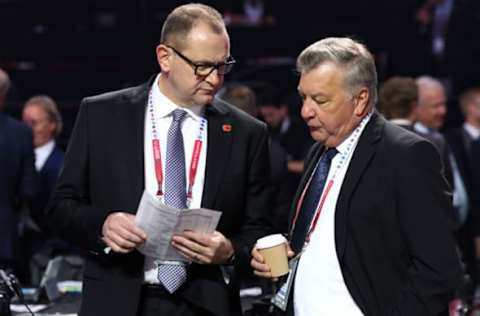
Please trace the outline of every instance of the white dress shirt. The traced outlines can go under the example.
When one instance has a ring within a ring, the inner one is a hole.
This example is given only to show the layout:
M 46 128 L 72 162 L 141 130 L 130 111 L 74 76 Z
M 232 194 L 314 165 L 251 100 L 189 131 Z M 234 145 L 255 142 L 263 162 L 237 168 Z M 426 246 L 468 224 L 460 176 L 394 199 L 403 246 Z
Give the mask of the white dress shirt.
M 165 163 L 167 138 L 168 130 L 172 121 L 172 112 L 180 107 L 165 96 L 160 90 L 158 86 L 159 74 L 153 83 L 151 96 L 157 120 L 157 134 L 159 138 L 163 171 L 165 172 Z M 186 174 L 187 178 L 186 184 L 188 188 L 188 175 L 195 141 L 199 132 L 200 123 L 203 115 L 204 106 L 181 107 L 188 113 L 182 124 L 182 131 L 184 142 Z M 145 190 L 155 196 L 157 192 L 158 188 L 155 171 L 152 147 L 152 140 L 151 119 L 146 110 L 144 136 Z M 192 199 L 190 204 L 190 208 L 200 208 L 203 192 L 207 147 L 207 125 L 205 125 L 203 142 L 200 154 L 195 182 L 192 189 Z M 158 284 L 157 273 L 157 266 L 152 257 L 146 257 L 145 264 L 144 282 L 152 284 Z
M 480 129 L 478 128 L 477 128 L 469 123 L 465 122 L 463 125 L 464 130 L 470 135 L 472 140 L 476 140 L 476 139 L 480 138 Z
M 294 316 L 322 316 L 341 315 L 350 316 L 363 315 L 351 296 L 345 284 L 336 251 L 335 240 L 335 214 L 336 206 L 342 184 L 353 154 L 359 139 L 353 133 L 336 148 L 339 153 L 333 158 L 326 183 L 331 180 L 342 158 L 342 153 L 346 153 L 350 142 L 354 139 L 344 163 L 336 172 L 334 182 L 326 199 L 315 229 L 311 235 L 309 242 L 300 258 L 294 285 Z M 365 124 L 359 127 L 360 136 L 366 124 L 371 117 L 366 118 Z
M 37 172 L 38 172 L 42 169 L 48 158 L 54 149 L 55 145 L 55 141 L 52 139 L 45 144 L 34 149 L 35 153 L 35 167 Z

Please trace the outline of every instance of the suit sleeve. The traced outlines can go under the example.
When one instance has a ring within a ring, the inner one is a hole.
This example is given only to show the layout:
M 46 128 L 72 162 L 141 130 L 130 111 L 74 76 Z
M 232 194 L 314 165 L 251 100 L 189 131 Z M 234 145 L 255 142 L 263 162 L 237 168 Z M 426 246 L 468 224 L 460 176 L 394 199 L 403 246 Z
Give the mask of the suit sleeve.
M 438 153 L 430 143 L 422 141 L 414 144 L 407 150 L 405 158 L 397 170 L 397 180 L 396 187 L 398 208 L 400 224 L 406 243 L 410 263 L 408 268 L 404 286 L 391 315 L 436 315 L 446 308 L 448 301 L 452 298 L 461 276 L 460 263 L 455 248 L 452 233 L 448 225 L 447 216 L 452 207 L 447 183 L 441 173 L 441 161 Z
M 21 176 L 19 184 L 19 190 L 21 197 L 28 201 L 32 199 L 36 192 L 36 173 L 34 165 L 35 158 L 33 148 L 32 134 L 30 130 L 25 129 L 24 138 L 25 139 L 22 156 Z
M 480 162 L 480 140 L 475 140 L 477 141 L 472 142 L 470 156 L 470 169 L 472 180 L 472 191 L 473 195 L 472 200 L 473 204 L 471 208 L 473 220 L 472 220 L 475 224 L 473 230 L 473 234 L 476 238 L 480 237 Z
M 235 253 L 235 267 L 237 271 L 244 273 L 250 270 L 250 252 L 257 239 L 266 235 L 272 232 L 272 226 L 268 215 L 271 207 L 271 193 L 269 181 L 270 177 L 269 148 L 268 150 L 268 133 L 265 125 L 263 125 L 261 130 L 254 139 L 249 155 L 250 167 L 248 171 L 248 179 L 246 197 L 245 220 L 240 233 L 235 236 L 231 239 Z
M 63 168 L 60 173 L 57 185 L 52 195 L 52 198 L 47 208 L 50 229 L 55 233 L 64 239 L 87 250 L 98 252 L 102 250 L 104 246 L 100 241 L 101 233 L 103 224 L 106 218 L 110 214 L 108 210 L 97 208 L 90 204 L 89 177 L 89 137 L 88 102 L 84 100 L 81 105 L 67 151 L 65 156 Z

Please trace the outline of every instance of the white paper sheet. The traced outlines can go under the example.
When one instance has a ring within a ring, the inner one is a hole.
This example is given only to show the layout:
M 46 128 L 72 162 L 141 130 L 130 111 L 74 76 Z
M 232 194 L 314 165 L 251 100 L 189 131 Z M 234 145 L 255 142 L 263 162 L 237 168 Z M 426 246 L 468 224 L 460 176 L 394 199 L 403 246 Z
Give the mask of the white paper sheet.
M 170 207 L 164 204 L 145 190 L 138 208 L 135 220 L 136 224 L 146 232 L 147 238 L 146 242 L 137 248 L 143 254 L 162 261 L 181 261 L 186 263 L 187 259 L 180 255 L 171 245 L 171 239 L 174 234 L 179 234 L 186 230 L 192 230 L 207 233 L 213 233 L 217 226 L 222 212 L 202 208 L 200 209 L 179 209 Z

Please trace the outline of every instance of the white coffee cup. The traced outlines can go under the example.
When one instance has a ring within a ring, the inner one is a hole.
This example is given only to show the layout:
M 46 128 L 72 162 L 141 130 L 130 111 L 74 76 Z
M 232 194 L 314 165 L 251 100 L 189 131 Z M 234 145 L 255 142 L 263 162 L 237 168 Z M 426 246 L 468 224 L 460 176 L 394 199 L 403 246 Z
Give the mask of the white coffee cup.
M 261 253 L 265 260 L 265 263 L 270 267 L 273 278 L 287 274 L 289 270 L 288 266 L 287 247 L 287 240 L 283 235 L 279 234 L 274 234 L 263 237 L 256 241 L 256 246 L 257 250 Z

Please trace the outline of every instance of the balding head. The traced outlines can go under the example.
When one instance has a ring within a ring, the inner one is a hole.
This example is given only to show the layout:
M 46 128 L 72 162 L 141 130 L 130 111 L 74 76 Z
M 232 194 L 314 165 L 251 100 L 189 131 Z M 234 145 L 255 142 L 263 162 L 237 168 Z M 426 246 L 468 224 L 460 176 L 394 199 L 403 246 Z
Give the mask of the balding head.
M 418 105 L 415 112 L 417 120 L 428 128 L 436 130 L 442 127 L 447 111 L 447 101 L 444 87 L 440 81 L 432 77 L 424 76 L 417 78 L 416 82 L 418 89 Z
M 162 44 L 174 46 L 176 49 L 181 50 L 185 49 L 189 43 L 188 38 L 192 30 L 196 27 L 201 24 L 207 25 L 210 29 L 212 31 L 217 34 L 224 34 L 228 37 L 227 31 L 221 14 L 215 9 L 207 5 L 196 3 L 189 3 L 175 8 L 167 17 L 162 27 L 160 43 Z
M 438 79 L 428 76 L 421 76 L 416 79 L 416 83 L 418 88 L 418 91 L 421 96 L 422 92 L 424 94 L 432 90 L 442 90 L 444 93 L 444 88 L 442 83 Z

